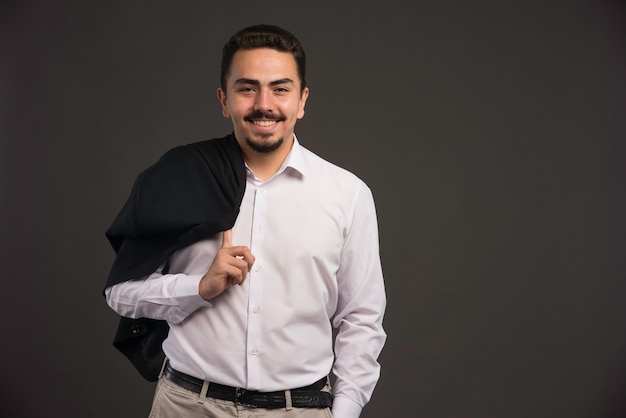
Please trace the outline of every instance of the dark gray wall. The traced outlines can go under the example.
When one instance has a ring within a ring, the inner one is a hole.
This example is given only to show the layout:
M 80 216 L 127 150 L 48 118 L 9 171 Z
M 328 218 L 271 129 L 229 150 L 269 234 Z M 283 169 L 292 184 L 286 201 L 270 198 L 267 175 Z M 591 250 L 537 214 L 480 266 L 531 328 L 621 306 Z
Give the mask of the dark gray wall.
M 0 6 L 0 228 L 2 251 L 1 417 L 146 417 L 154 390 L 110 344 L 118 318 L 105 304 L 100 292 L 113 257 L 103 233 L 125 199 L 136 175 L 171 146 L 223 135 L 231 128 L 221 117 L 215 95 L 221 46 L 236 29 L 257 22 L 277 23 L 298 34 L 308 52 L 310 93 L 306 117 L 296 129 L 300 139 L 310 149 L 358 174 L 372 186 L 379 213 L 381 248 L 389 301 L 385 325 L 390 337 L 381 357 L 383 378 L 362 417 L 567 417 L 626 417 L 626 315 L 625 252 L 626 16 L 623 2 L 566 0 L 414 2 L 395 1 L 293 2 L 129 1 L 4 1 Z

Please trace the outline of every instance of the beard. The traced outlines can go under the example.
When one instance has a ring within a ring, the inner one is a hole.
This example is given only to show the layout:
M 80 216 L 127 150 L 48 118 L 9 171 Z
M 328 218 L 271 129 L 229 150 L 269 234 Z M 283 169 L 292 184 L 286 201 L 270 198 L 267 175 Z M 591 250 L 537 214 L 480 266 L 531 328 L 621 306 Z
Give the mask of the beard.
M 270 141 L 271 135 L 263 135 L 260 140 L 255 141 L 255 140 L 249 137 L 244 137 L 245 142 L 253 151 L 264 154 L 270 153 L 278 149 L 283 144 L 284 140 L 282 137 L 273 142 Z M 284 118 L 269 112 L 255 111 L 243 118 L 247 121 L 251 121 L 255 119 L 266 119 L 278 121 L 284 121 Z
M 269 136 L 263 137 L 262 141 L 256 141 L 248 137 L 244 137 L 246 144 L 254 151 L 263 154 L 267 154 L 272 152 L 278 149 L 284 143 L 284 138 L 279 138 L 275 141 L 271 142 L 269 140 Z

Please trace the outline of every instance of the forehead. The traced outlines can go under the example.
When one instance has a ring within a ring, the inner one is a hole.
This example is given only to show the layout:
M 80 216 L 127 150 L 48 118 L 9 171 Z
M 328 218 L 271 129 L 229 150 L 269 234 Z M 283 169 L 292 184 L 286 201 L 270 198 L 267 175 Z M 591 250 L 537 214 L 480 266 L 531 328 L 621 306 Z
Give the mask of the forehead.
M 227 80 L 228 85 L 241 78 L 256 80 L 262 83 L 287 78 L 293 80 L 298 86 L 300 83 L 295 59 L 291 53 L 279 51 L 267 48 L 258 48 L 260 49 L 240 50 L 234 54 Z

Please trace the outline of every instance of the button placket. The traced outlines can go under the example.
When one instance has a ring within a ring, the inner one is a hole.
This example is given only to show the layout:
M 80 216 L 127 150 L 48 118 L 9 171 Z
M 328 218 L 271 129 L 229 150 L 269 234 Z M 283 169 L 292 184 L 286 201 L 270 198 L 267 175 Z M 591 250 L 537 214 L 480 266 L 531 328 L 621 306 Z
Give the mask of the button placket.
M 250 273 L 249 296 L 248 302 L 249 306 L 248 315 L 248 352 L 247 356 L 248 368 L 248 383 L 251 385 L 258 385 L 261 379 L 260 372 L 261 368 L 260 359 L 262 333 L 261 328 L 262 319 L 260 314 L 263 290 L 263 246 L 265 230 L 266 206 L 267 195 L 264 185 L 258 185 L 255 194 L 252 216 L 252 221 L 251 250 L 256 258 L 255 263 Z

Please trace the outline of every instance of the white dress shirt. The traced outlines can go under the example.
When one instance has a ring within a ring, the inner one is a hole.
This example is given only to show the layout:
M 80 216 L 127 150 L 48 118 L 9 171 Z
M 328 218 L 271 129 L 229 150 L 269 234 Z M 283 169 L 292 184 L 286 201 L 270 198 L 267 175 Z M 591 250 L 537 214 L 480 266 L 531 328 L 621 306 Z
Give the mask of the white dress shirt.
M 159 270 L 145 279 L 123 282 L 106 289 L 107 303 L 120 315 L 132 318 L 142 317 L 167 320 L 171 329 L 162 347 L 173 368 L 201 379 L 231 386 L 263 391 L 284 390 L 308 385 L 327 375 L 332 368 L 335 375 L 333 415 L 337 417 L 358 417 L 362 408 L 369 400 L 379 377 L 378 357 L 386 338 L 382 323 L 386 302 L 378 244 L 378 227 L 373 197 L 367 185 L 351 173 L 324 160 L 303 147 L 294 139 L 294 145 L 280 170 L 268 181 L 261 181 L 248 169 L 247 183 L 239 215 L 233 229 L 233 245 L 247 245 L 256 260 L 243 285 L 232 287 L 210 301 L 203 300 L 198 293 L 199 281 L 207 271 L 221 245 L 221 233 L 180 250 L 171 257 L 168 275 Z M 333 351 L 332 326 L 339 328 Z

